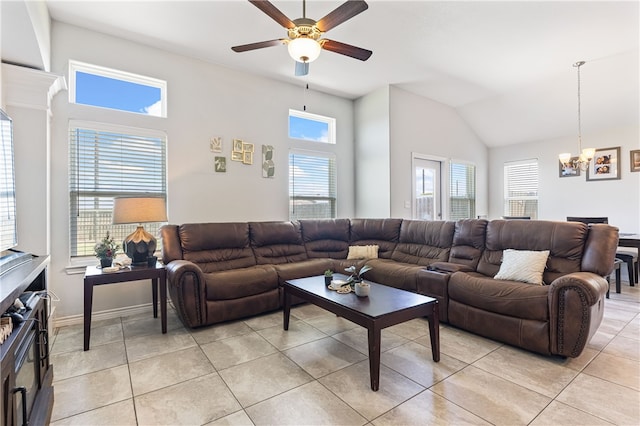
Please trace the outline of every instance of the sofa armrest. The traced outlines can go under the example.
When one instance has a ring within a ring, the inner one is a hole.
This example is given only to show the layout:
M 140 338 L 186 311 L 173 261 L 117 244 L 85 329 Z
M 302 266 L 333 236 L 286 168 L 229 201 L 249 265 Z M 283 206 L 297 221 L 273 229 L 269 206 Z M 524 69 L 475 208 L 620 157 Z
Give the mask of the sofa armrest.
M 605 278 L 590 272 L 576 272 L 559 277 L 550 284 L 548 300 L 550 316 L 550 336 L 551 352 L 564 356 L 575 357 L 580 354 L 598 328 L 602 320 L 604 309 L 604 297 L 608 288 L 608 284 Z
M 206 288 L 204 275 L 200 267 L 194 263 L 186 260 L 175 260 L 166 265 L 168 286 L 171 299 L 180 317 L 185 324 L 192 328 L 206 324 L 206 308 L 205 304 L 206 296 Z
M 468 265 L 459 264 L 450 262 L 435 262 L 431 264 L 426 269 L 439 272 L 446 272 L 450 273 L 462 271 L 460 272 L 472 272 L 476 270 Z

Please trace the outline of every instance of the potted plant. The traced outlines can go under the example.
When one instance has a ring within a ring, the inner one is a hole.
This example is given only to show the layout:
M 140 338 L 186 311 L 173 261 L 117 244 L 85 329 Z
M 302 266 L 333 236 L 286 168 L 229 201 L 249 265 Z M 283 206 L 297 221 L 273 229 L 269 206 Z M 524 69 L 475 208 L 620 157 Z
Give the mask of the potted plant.
M 330 285 L 333 278 L 333 271 L 328 269 L 324 271 L 325 283 L 326 287 Z
M 351 284 L 357 296 L 365 297 L 369 295 L 370 285 L 364 282 L 362 276 L 364 273 L 372 269 L 372 267 L 368 265 L 364 265 L 359 271 L 354 264 L 344 270 L 352 274 L 351 275 L 348 280 Z
M 105 237 L 99 242 L 95 245 L 94 249 L 96 257 L 100 259 L 100 263 L 102 268 L 108 267 L 112 266 L 113 259 L 120 246 L 115 242 L 114 238 L 109 235 L 109 232 L 107 232 Z

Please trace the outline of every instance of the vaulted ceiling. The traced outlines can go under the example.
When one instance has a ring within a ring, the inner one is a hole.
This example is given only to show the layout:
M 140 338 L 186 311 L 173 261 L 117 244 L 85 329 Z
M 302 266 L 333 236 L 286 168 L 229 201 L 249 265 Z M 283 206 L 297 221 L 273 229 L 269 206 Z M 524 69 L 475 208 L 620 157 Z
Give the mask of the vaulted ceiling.
M 579 60 L 588 62 L 581 68 L 583 134 L 610 128 L 638 125 L 640 113 L 639 24 L 639 1 L 368 1 L 369 9 L 328 32 L 327 38 L 366 48 L 374 52 L 370 60 L 363 62 L 326 51 L 312 64 L 308 77 L 294 77 L 294 62 L 283 45 L 244 53 L 233 53 L 231 46 L 286 37 L 285 30 L 246 0 L 210 1 L 81 1 L 47 0 L 46 5 L 52 20 L 87 28 L 216 64 L 300 85 L 308 83 L 312 89 L 355 99 L 383 86 L 391 84 L 454 108 L 488 146 L 500 146 L 575 135 L 577 131 L 577 75 L 573 63 Z M 20 8 L 6 9 L 3 4 L 2 60 L 32 65 L 22 44 L 34 39 L 19 36 L 29 28 L 14 22 Z M 306 16 L 318 20 L 343 2 L 308 0 L 306 7 Z M 272 0 L 273 4 L 291 19 L 302 17 L 302 0 Z M 7 25 L 18 29 L 8 33 Z

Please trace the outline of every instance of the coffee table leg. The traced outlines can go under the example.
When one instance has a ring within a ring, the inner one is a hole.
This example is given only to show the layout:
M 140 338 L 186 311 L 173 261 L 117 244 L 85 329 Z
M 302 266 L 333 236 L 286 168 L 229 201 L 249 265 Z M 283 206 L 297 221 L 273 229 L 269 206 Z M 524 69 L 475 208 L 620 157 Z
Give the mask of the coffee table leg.
M 381 337 L 381 329 L 374 323 L 368 327 L 369 360 L 370 366 L 370 375 L 371 389 L 374 391 L 378 391 L 379 387 L 380 359 Z
M 283 318 L 283 326 L 284 330 L 288 330 L 289 326 L 290 313 L 291 297 L 290 293 L 287 290 L 285 286 L 284 288 L 284 297 Z
M 435 362 L 439 362 L 440 358 L 439 337 L 439 308 L 438 303 L 434 303 L 431 314 L 428 317 L 430 337 L 431 346 L 432 350 L 432 357 Z

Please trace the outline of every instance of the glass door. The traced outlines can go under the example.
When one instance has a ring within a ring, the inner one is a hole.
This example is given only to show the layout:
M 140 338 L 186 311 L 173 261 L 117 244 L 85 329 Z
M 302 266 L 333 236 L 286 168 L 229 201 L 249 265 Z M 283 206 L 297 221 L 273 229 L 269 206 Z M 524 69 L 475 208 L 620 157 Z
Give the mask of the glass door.
M 441 162 L 422 158 L 414 156 L 413 161 L 414 190 L 413 191 L 413 205 L 412 214 L 414 219 L 429 220 L 442 220 L 441 191 Z

